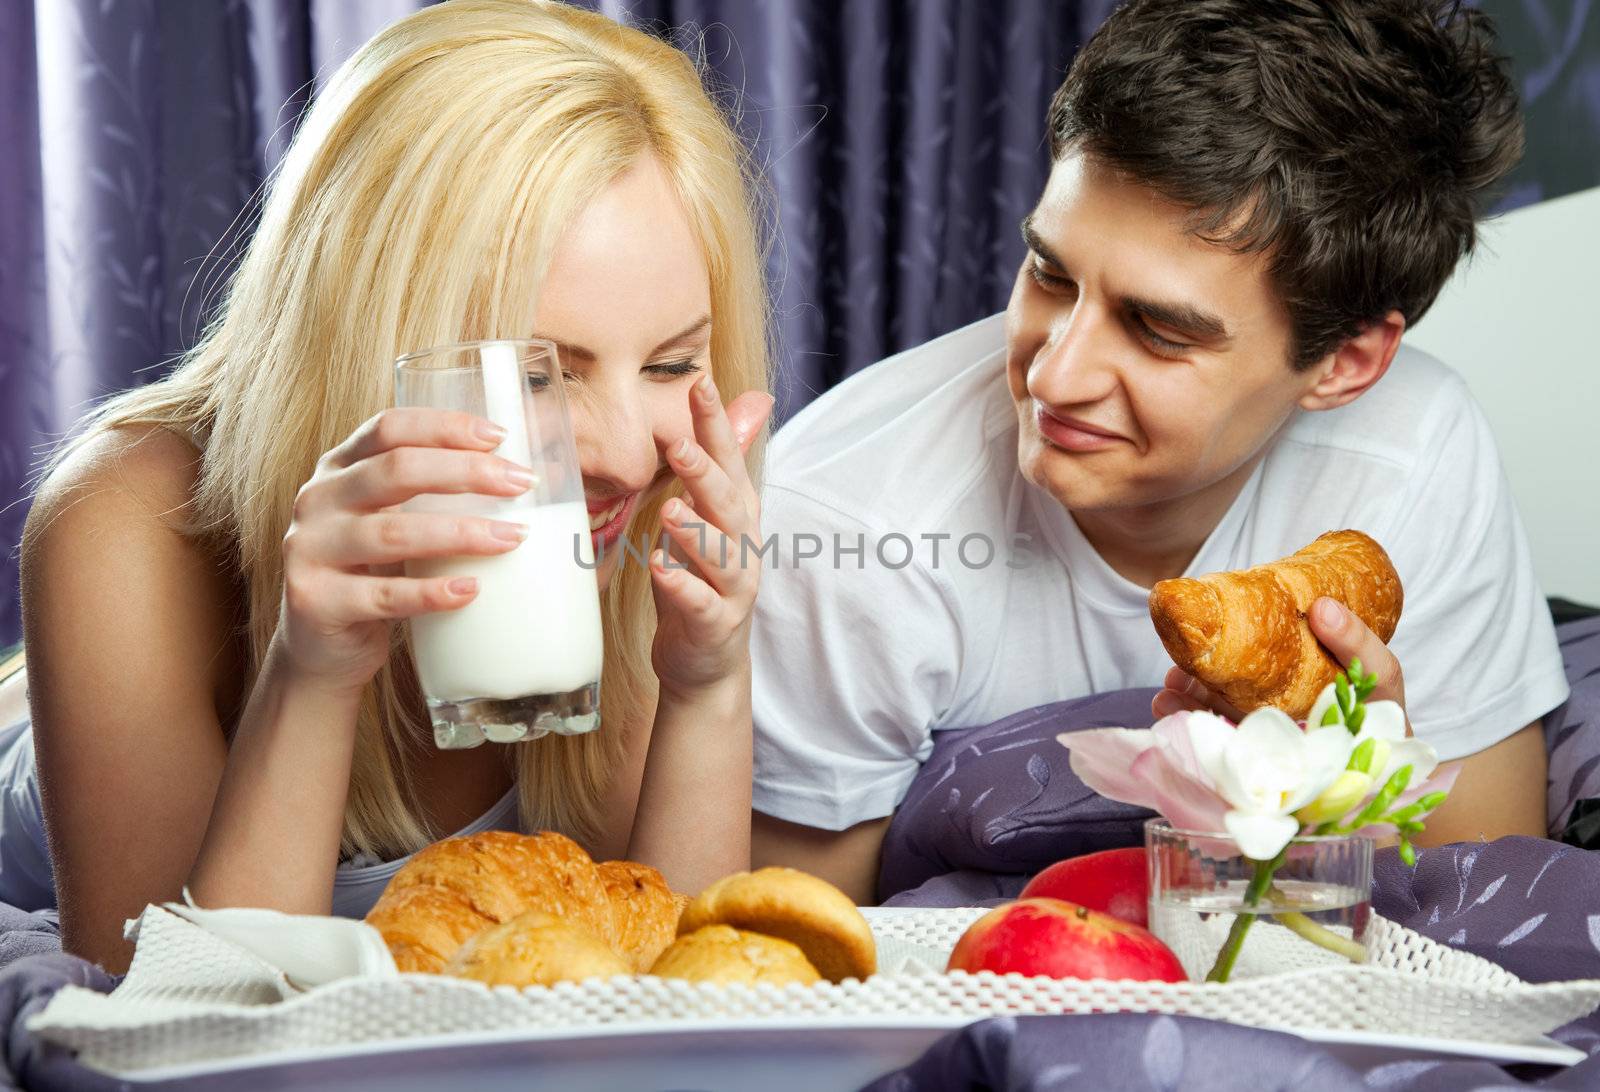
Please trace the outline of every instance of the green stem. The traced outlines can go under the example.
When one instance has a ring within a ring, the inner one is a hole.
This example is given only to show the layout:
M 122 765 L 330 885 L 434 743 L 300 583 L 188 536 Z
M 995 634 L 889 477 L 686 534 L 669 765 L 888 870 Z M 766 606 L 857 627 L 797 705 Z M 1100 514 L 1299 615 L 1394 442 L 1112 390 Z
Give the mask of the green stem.
M 1246 935 L 1258 914 L 1240 911 L 1235 917 L 1227 937 L 1205 981 L 1222 983 L 1228 980 Z M 1285 859 L 1287 847 L 1272 860 L 1256 862 L 1254 874 L 1244 896 L 1245 907 L 1257 906 L 1270 885 L 1275 872 Z
M 1367 954 L 1365 946 L 1342 936 L 1318 924 L 1305 915 L 1297 912 L 1284 912 L 1275 915 L 1277 921 L 1305 940 L 1357 963 L 1366 962 Z

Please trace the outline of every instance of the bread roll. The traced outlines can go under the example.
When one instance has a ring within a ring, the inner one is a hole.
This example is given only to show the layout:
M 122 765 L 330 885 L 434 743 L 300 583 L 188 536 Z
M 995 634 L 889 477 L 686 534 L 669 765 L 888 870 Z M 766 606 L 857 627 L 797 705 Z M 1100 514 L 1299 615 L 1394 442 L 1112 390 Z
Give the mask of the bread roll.
M 445 973 L 493 985 L 528 986 L 629 974 L 632 968 L 603 940 L 584 927 L 534 909 L 477 933 L 458 950 L 445 969 Z
M 795 869 L 771 867 L 751 872 L 736 873 L 714 883 L 689 903 L 678 923 L 680 938 L 711 924 L 723 924 L 789 941 L 798 947 L 821 975 L 836 983 L 850 977 L 865 978 L 876 971 L 876 945 L 868 923 L 847 895 L 822 879 Z
M 616 929 L 605 885 L 594 863 L 580 846 L 560 834 L 546 832 L 529 836 L 499 831 L 491 831 L 443 840 L 418 851 L 393 877 L 366 920 L 382 933 L 399 963 L 404 957 L 409 969 L 438 971 L 464 940 L 486 926 L 507 922 L 528 910 L 539 910 L 587 929 L 609 944 L 616 945 Z M 413 888 L 437 888 L 443 892 L 406 894 Z
M 779 985 L 795 982 L 810 984 L 819 981 L 820 976 L 801 950 L 787 941 L 762 934 L 738 930 L 728 925 L 715 924 L 702 927 L 676 940 L 660 957 L 650 971 L 660 977 L 724 983 L 768 983 Z
M 659 871 L 647 865 L 629 861 L 609 861 L 599 865 L 598 870 L 609 899 L 615 934 L 614 947 L 640 973 L 646 972 L 674 939 L 681 908 L 679 898 L 668 886 Z
M 479 911 L 465 895 L 445 887 L 428 884 L 408 886 L 394 891 L 387 889 L 365 920 L 380 932 L 401 972 L 442 973 L 447 962 L 470 937 L 495 923 L 495 919 Z
M 1343 603 L 1385 642 L 1392 637 L 1401 613 L 1403 594 L 1399 577 L 1381 545 L 1359 530 L 1328 531 L 1290 557 L 1245 570 L 1157 582 L 1149 596 L 1151 617 L 1161 641 L 1177 666 L 1245 713 L 1264 706 L 1273 706 L 1301 720 L 1342 666 L 1314 638 L 1305 617 L 1314 600 L 1325 595 Z

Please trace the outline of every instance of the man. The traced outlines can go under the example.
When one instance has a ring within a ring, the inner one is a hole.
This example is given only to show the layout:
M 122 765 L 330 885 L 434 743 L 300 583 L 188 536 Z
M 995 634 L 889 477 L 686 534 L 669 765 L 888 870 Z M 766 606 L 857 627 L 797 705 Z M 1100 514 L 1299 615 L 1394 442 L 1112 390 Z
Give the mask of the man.
M 1486 192 L 1521 155 L 1520 114 L 1482 15 L 1439 0 L 1133 0 L 1110 18 L 1077 57 L 1048 114 L 1052 169 L 1040 202 L 1021 226 L 1028 250 L 1006 312 L 877 365 L 826 394 L 779 432 L 770 450 L 762 523 L 791 554 L 764 587 L 755 632 L 756 862 L 807 867 L 870 902 L 883 832 L 939 730 L 984 724 L 1024 708 L 1095 692 L 1163 684 L 1152 713 L 1219 703 L 1170 665 L 1148 618 L 1147 589 L 1162 578 L 1247 567 L 1288 555 L 1327 529 L 1361 528 L 1387 547 L 1405 586 L 1405 609 L 1390 649 L 1336 602 L 1320 600 L 1307 617 L 1315 635 L 1344 664 L 1357 657 L 1382 680 L 1376 697 L 1406 701 L 1415 733 L 1465 765 L 1452 799 L 1429 821 L 1431 842 L 1544 831 L 1544 752 L 1539 719 L 1567 695 L 1555 638 L 1487 425 L 1458 376 L 1400 343 L 1470 248 Z

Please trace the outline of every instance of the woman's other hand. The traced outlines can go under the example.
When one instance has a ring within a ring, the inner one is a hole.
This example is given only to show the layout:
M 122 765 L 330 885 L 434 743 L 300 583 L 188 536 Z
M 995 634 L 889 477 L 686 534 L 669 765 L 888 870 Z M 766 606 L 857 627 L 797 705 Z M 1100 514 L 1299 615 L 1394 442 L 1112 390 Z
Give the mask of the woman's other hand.
M 746 467 L 745 453 L 771 412 L 773 398 L 758 392 L 743 393 L 724 409 L 709 374 L 692 387 L 689 395 L 694 434 L 665 443 L 667 464 L 685 486 L 686 498 L 670 500 L 662 510 L 662 528 L 672 547 L 670 555 L 659 549 L 651 555 L 652 580 L 658 620 L 651 660 L 663 690 L 687 695 L 748 672 L 749 627 L 760 579 L 759 495 Z

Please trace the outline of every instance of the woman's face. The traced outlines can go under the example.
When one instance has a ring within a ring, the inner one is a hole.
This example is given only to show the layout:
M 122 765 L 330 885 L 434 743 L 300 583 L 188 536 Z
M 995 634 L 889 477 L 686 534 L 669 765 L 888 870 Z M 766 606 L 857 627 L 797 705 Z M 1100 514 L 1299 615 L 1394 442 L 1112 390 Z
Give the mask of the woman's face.
M 583 477 L 596 558 L 604 554 L 595 574 L 604 589 L 625 557 L 620 541 L 625 533 L 648 556 L 639 539 L 648 529 L 628 527 L 641 502 L 671 479 L 662 454 L 673 441 L 693 433 L 688 400 L 690 386 L 710 367 L 711 309 L 708 270 L 684 211 L 656 159 L 646 155 L 604 191 L 569 225 L 556 248 L 540 294 L 534 335 L 557 343 Z

